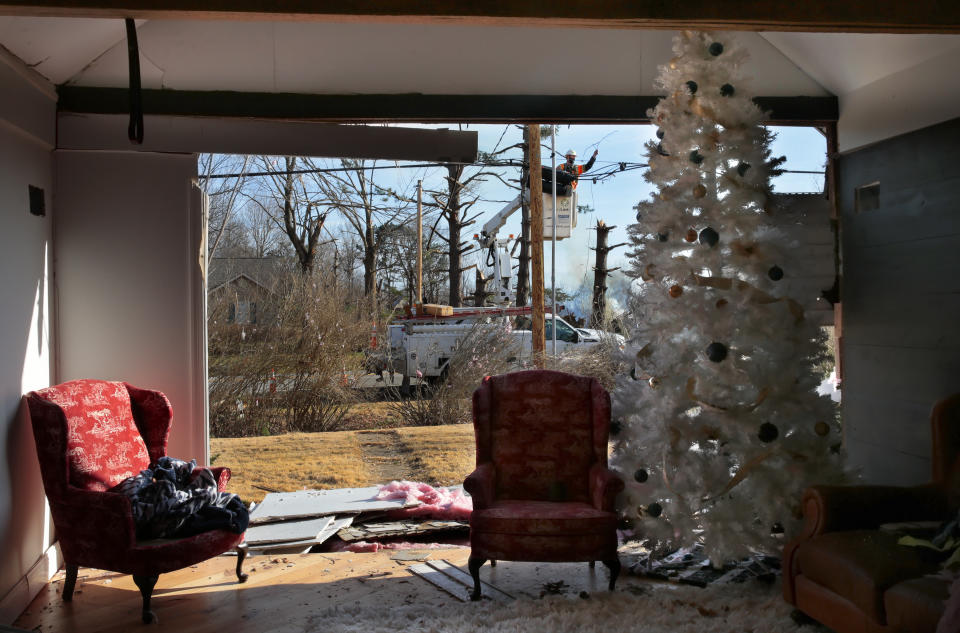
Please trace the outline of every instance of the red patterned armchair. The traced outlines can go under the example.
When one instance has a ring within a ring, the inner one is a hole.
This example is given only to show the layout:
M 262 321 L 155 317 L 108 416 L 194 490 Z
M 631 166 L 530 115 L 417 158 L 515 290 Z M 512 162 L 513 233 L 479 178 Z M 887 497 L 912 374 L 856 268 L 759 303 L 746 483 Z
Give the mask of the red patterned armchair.
M 620 568 L 617 552 L 615 497 L 625 487 L 621 479 L 607 469 L 610 397 L 596 379 L 547 370 L 533 370 L 486 377 L 472 397 L 476 445 L 476 469 L 463 483 L 473 498 L 474 509 L 471 516 L 469 569 L 474 580 L 473 601 L 481 598 L 479 570 L 486 560 L 503 560 L 548 562 L 601 560 L 610 570 L 609 588 L 613 591 Z
M 244 535 L 224 530 L 213 530 L 185 538 L 137 542 L 130 498 L 109 490 L 123 480 L 138 473 L 165 454 L 173 410 L 166 397 L 160 392 L 136 388 L 126 383 L 95 380 L 76 380 L 26 394 L 23 400 L 33 427 L 43 482 L 66 567 L 63 600 L 71 601 L 79 565 L 131 574 L 143 597 L 143 621 L 151 622 L 150 599 L 159 574 L 189 566 L 238 546 Z M 221 491 L 230 478 L 229 468 L 211 468 Z M 238 548 L 237 576 L 240 583 L 247 579 L 241 568 L 246 549 Z

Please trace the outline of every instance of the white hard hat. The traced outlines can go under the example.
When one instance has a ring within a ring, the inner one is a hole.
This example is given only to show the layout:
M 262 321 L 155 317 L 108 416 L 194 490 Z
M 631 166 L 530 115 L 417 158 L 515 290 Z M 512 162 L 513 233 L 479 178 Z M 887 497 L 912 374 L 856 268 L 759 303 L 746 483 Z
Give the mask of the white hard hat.
M 570 156 L 574 156 L 575 158 L 577 154 L 575 150 L 571 149 L 568 149 L 565 153 L 564 155 L 565 157 Z

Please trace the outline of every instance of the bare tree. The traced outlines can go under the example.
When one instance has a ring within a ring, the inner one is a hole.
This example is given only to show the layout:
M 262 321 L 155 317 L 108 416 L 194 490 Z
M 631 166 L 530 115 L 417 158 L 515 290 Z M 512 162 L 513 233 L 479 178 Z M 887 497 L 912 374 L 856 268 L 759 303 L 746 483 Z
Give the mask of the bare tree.
M 401 195 L 392 189 L 379 186 L 375 180 L 375 161 L 340 159 L 340 171 L 322 171 L 312 159 L 306 161 L 313 171 L 312 176 L 318 190 L 329 207 L 338 211 L 348 224 L 362 248 L 362 258 L 364 274 L 364 294 L 370 299 L 376 300 L 378 251 L 383 242 L 384 234 L 378 234 L 376 226 L 386 224 L 404 224 L 410 220 L 411 202 L 410 195 Z
M 480 184 L 492 178 L 499 180 L 511 188 L 517 188 L 514 184 L 507 182 L 501 173 L 492 168 L 496 165 L 496 156 L 520 146 L 515 144 L 504 148 L 499 147 L 509 127 L 508 126 L 491 152 L 481 152 L 480 158 L 481 166 L 472 173 L 468 173 L 468 165 L 460 164 L 447 164 L 446 191 L 428 191 L 434 200 L 433 205 L 439 210 L 441 218 L 446 220 L 446 234 L 439 234 L 447 246 L 449 277 L 449 305 L 457 307 L 462 306 L 463 285 L 462 274 L 464 270 L 464 255 L 474 250 L 473 246 L 463 240 L 463 230 L 474 223 L 479 214 L 470 215 L 473 207 L 482 200 L 477 192 Z
M 325 201 L 317 187 L 311 186 L 317 182 L 317 174 L 306 176 L 298 171 L 298 159 L 309 165 L 309 160 L 286 156 L 282 160 L 262 155 L 259 160 L 268 175 L 255 195 L 248 196 L 286 235 L 295 253 L 302 274 L 312 273 L 315 265 L 317 250 L 325 223 L 333 207 Z M 276 168 L 282 164 L 284 169 Z
M 218 154 L 200 154 L 198 165 L 204 192 L 209 196 L 208 221 L 208 254 L 212 258 L 223 245 L 234 254 L 246 241 L 243 231 L 243 224 L 236 219 L 236 211 L 242 202 L 242 192 L 247 182 L 246 172 L 249 157 Z M 240 174 L 226 178 L 215 177 L 221 174 Z

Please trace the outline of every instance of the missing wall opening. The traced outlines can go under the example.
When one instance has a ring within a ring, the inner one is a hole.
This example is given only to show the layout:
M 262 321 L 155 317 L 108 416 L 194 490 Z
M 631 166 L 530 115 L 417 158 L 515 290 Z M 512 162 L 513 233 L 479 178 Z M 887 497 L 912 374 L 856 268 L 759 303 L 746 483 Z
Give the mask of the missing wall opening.
M 45 198 L 43 189 L 32 185 L 28 185 L 29 199 L 29 209 L 31 214 L 36 216 L 45 217 Z
M 880 201 L 879 197 L 880 185 L 879 181 L 857 187 L 855 191 L 855 209 L 858 214 L 864 212 L 877 210 L 880 206 Z

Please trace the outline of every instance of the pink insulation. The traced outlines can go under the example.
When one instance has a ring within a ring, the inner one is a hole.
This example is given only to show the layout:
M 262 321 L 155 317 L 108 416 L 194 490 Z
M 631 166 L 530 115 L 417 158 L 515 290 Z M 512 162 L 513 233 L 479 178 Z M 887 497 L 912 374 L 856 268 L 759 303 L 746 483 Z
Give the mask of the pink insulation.
M 472 511 L 472 500 L 460 487 L 452 490 L 444 487 L 435 488 L 427 484 L 407 481 L 393 481 L 386 485 L 382 485 L 376 499 L 404 500 L 408 503 L 421 503 L 415 507 L 393 510 L 388 513 L 391 518 L 425 518 L 441 520 L 468 520 Z
M 437 543 L 415 543 L 403 541 L 395 542 L 375 542 L 361 541 L 350 543 L 339 542 L 332 545 L 331 551 L 335 552 L 340 551 L 347 551 L 357 553 L 373 553 L 384 550 L 389 550 L 454 549 L 463 547 L 467 547 L 469 543 L 467 539 L 456 539 L 455 542 Z

